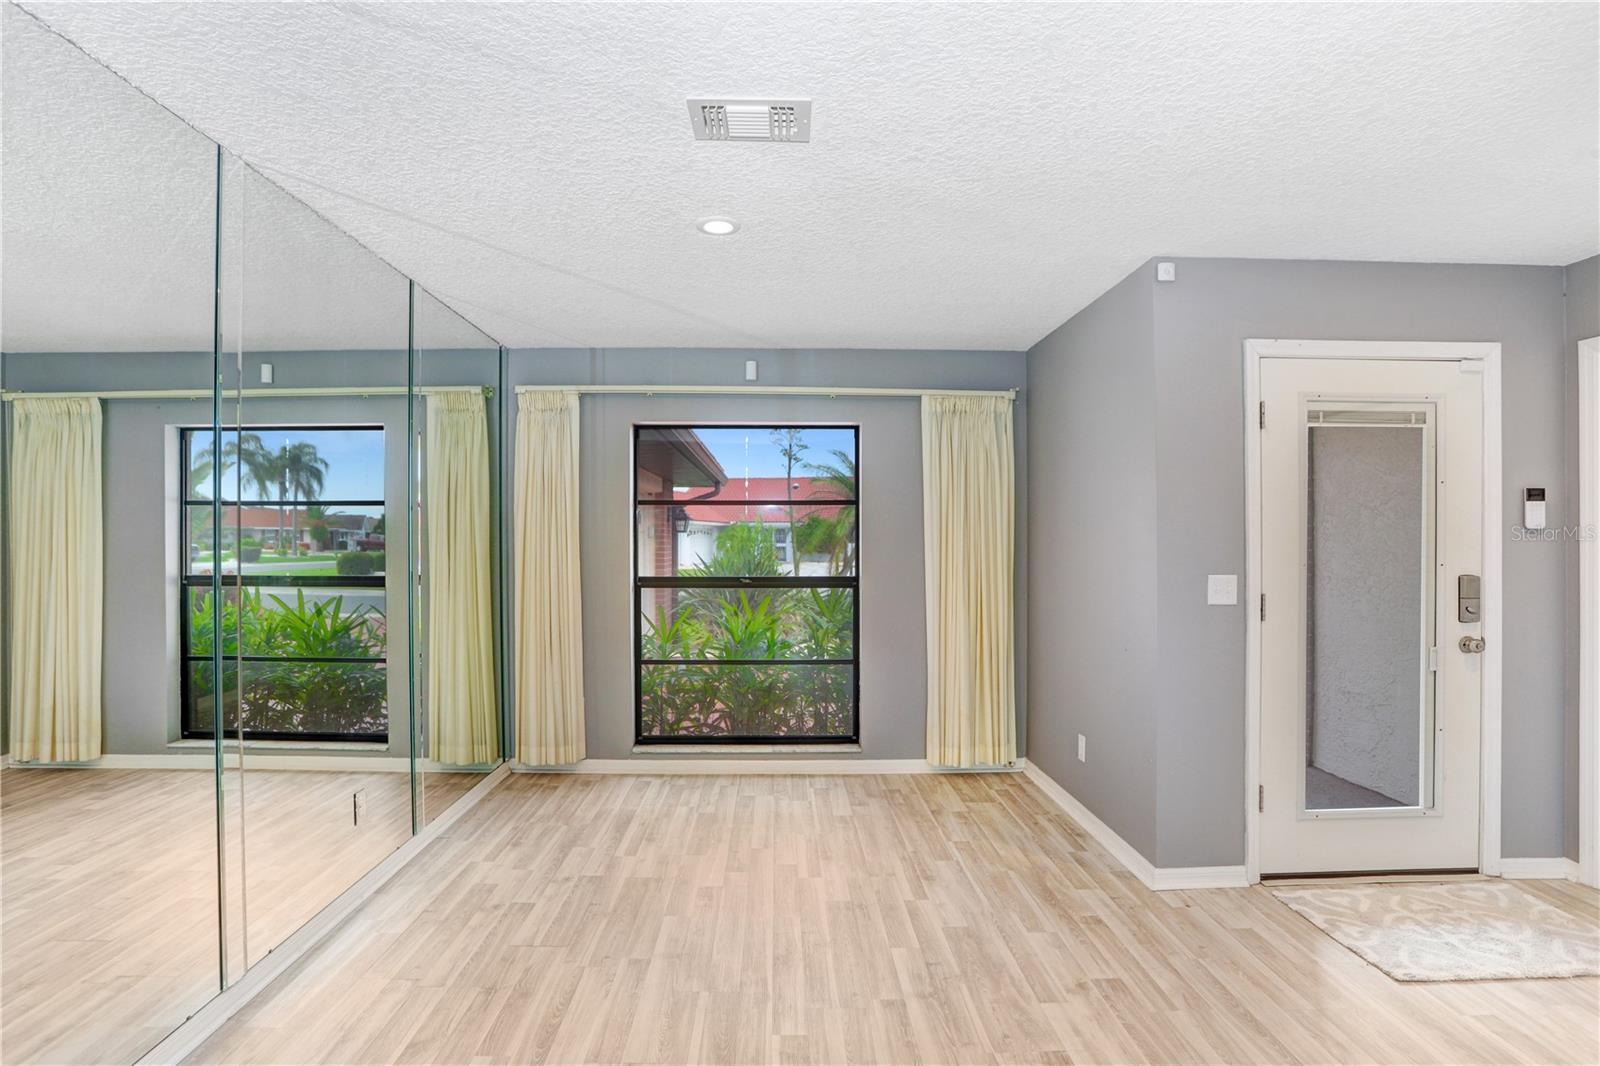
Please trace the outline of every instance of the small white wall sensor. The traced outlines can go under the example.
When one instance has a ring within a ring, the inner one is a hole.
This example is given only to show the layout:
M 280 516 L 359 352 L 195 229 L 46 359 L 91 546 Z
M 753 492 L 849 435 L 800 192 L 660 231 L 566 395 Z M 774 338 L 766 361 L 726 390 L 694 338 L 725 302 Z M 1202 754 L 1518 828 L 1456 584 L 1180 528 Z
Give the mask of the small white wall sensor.
M 1525 491 L 1523 527 L 1528 530 L 1542 530 L 1546 528 L 1546 490 L 1542 488 L 1527 488 Z
M 1157 262 L 1156 269 L 1156 280 L 1160 282 L 1173 282 L 1176 278 L 1176 272 L 1175 263 L 1168 261 Z
M 260 366 L 260 380 L 262 384 L 271 384 L 273 381 L 273 364 L 263 362 Z
M 745 380 L 751 382 L 758 381 L 758 364 L 757 360 L 751 359 L 745 361 Z

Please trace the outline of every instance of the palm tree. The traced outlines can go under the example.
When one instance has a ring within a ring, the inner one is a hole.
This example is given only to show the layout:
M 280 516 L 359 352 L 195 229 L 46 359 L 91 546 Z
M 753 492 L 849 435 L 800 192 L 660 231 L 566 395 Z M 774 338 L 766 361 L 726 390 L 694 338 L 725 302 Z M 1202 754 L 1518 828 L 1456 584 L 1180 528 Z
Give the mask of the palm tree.
M 771 430 L 771 440 L 786 461 L 785 489 L 786 493 L 789 545 L 794 577 L 800 577 L 800 555 L 795 540 L 797 532 L 796 528 L 793 487 L 794 468 L 809 445 L 803 440 L 803 429 L 791 427 Z
M 235 503 L 237 520 L 242 517 L 242 501 L 247 487 L 253 484 L 263 497 L 269 494 L 277 481 L 276 458 L 265 446 L 259 434 L 251 432 L 240 432 L 232 439 L 225 442 L 223 449 L 223 476 L 237 465 L 238 479 L 235 492 L 231 494 Z M 218 493 L 224 500 L 229 497 L 219 477 Z
M 851 505 L 840 506 L 832 518 L 814 514 L 808 521 L 813 531 L 810 539 L 830 555 L 830 570 L 836 574 L 848 573 L 853 565 L 855 521 L 855 507 Z M 832 451 L 835 463 L 807 463 L 807 468 L 815 475 L 813 482 L 819 493 L 835 499 L 854 500 L 856 495 L 857 473 L 856 459 L 846 451 L 836 449 Z
M 272 491 L 277 479 L 276 458 L 265 446 L 259 434 L 251 432 L 237 434 L 237 439 L 226 442 L 223 449 L 224 461 L 224 473 L 236 464 L 240 466 L 239 492 L 237 496 L 242 497 L 244 487 L 252 483 L 265 495 Z
M 296 505 L 300 499 L 313 500 L 320 495 L 329 463 L 319 455 L 315 445 L 302 441 L 283 445 L 278 452 L 276 465 L 279 478 L 280 500 L 287 498 Z M 298 529 L 300 516 L 298 505 L 291 509 L 293 524 L 293 554 L 299 555 Z M 280 511 L 280 540 L 281 536 L 281 515 Z

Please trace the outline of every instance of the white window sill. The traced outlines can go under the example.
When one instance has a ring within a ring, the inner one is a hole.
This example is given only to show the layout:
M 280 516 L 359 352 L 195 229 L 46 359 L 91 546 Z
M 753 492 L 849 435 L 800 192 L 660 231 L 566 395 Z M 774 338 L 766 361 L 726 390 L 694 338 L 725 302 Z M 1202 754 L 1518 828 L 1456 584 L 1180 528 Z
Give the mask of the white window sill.
M 650 744 L 635 744 L 631 750 L 634 755 L 719 755 L 735 758 L 760 754 L 803 754 L 807 755 L 838 754 L 859 754 L 863 751 L 859 744 L 827 744 L 795 745 L 735 744 L 712 745 Z
M 388 744 L 380 742 L 344 742 L 265 740 L 245 740 L 244 745 L 246 751 L 289 751 L 330 753 L 389 752 Z M 167 743 L 167 749 L 171 751 L 211 751 L 214 746 L 214 741 L 202 739 L 187 739 Z M 227 750 L 237 751 L 238 741 L 224 737 Z

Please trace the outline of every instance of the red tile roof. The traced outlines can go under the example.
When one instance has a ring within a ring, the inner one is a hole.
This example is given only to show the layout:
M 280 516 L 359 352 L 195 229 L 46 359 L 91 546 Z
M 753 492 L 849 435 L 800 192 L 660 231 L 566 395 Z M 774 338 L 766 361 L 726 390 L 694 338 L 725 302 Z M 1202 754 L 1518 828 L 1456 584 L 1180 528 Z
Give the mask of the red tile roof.
M 713 496 L 703 496 L 705 489 L 675 488 L 675 499 L 695 501 L 683 508 L 692 521 L 721 524 L 743 521 L 783 522 L 787 516 L 787 500 L 792 497 L 795 502 L 837 500 L 840 496 L 839 488 L 833 481 L 818 478 L 798 477 L 789 482 L 782 478 L 735 478 L 728 481 Z M 805 508 L 800 517 L 815 515 L 834 517 L 841 509 L 839 505 L 820 505 L 813 503 Z M 749 504 L 745 501 L 776 501 L 768 504 Z

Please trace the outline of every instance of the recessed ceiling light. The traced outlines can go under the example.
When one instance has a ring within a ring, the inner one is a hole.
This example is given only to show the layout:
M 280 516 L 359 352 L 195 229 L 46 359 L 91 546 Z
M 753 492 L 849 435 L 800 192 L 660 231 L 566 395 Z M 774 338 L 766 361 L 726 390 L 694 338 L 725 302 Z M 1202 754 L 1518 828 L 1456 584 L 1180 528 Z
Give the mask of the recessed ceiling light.
M 726 236 L 734 233 L 740 228 L 734 220 L 724 217 L 711 217 L 699 220 L 696 227 L 703 233 L 714 236 Z

